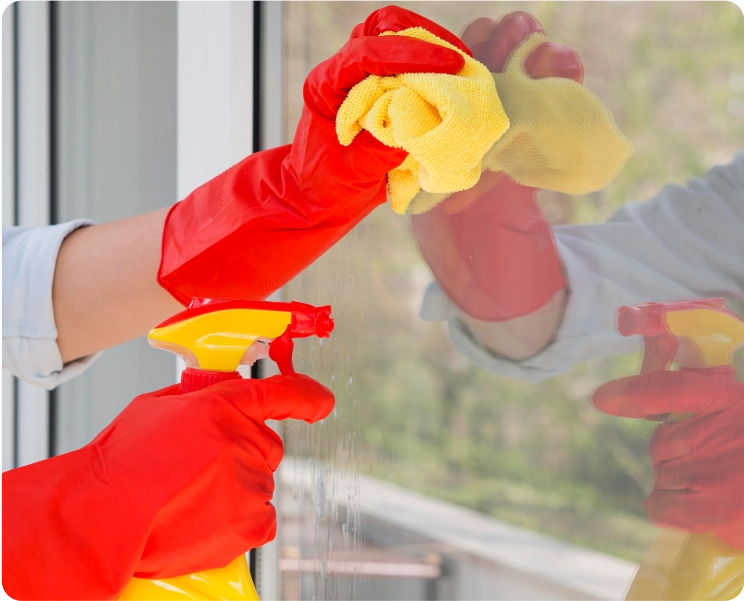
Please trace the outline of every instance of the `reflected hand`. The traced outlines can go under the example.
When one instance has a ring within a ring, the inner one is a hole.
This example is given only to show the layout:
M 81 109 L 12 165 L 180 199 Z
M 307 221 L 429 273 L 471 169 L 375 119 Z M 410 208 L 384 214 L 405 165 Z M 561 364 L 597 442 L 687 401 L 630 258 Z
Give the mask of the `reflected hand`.
M 519 11 L 505 15 L 500 21 L 484 17 L 477 19 L 468 25 L 461 36 L 462 41 L 472 50 L 474 58 L 484 63 L 492 73 L 502 72 L 505 63 L 510 54 L 532 33 L 545 33 L 537 19 L 528 13 Z M 576 51 L 569 47 L 549 41 L 536 48 L 527 58 L 524 65 L 529 75 L 536 79 L 547 77 L 562 77 L 582 83 L 584 74 L 582 62 Z
M 466 321 L 477 336 L 497 353 L 516 359 L 528 358 L 550 342 L 561 320 L 564 306 L 566 281 L 551 229 L 536 199 L 536 189 L 517 184 L 503 173 L 485 171 L 475 188 L 457 193 L 427 212 L 412 217 L 413 231 L 422 254 L 437 281 L 452 301 L 464 312 Z M 538 21 L 526 12 L 514 12 L 497 21 L 487 18 L 478 19 L 466 27 L 461 39 L 472 49 L 475 58 L 483 63 L 493 72 L 501 72 L 510 54 L 532 33 L 543 31 Z M 533 78 L 562 77 L 581 82 L 583 78 L 583 65 L 577 53 L 568 47 L 546 41 L 529 54 L 523 66 Z
M 711 531 L 731 546 L 744 550 L 744 383 L 733 380 L 733 368 L 716 369 L 713 375 L 684 371 L 656 371 L 611 382 L 600 387 L 593 394 L 592 401 L 600 411 L 615 416 L 655 420 L 677 413 L 682 419 L 670 419 L 655 430 L 649 448 L 655 476 L 655 485 L 646 502 L 646 509 L 651 520 L 658 526 L 677 528 L 692 532 Z
M 240 555 L 275 538 L 276 514 L 270 502 L 274 491 L 274 473 L 284 453 L 281 439 L 263 422 L 268 419 L 300 419 L 312 423 L 327 416 L 334 407 L 334 397 L 328 389 L 304 375 L 270 377 L 263 380 L 231 380 L 180 396 L 176 385 L 135 398 L 113 422 L 83 449 L 3 473 L 3 586 L 14 599 L 114 599 L 133 575 L 145 578 L 163 578 L 226 565 Z

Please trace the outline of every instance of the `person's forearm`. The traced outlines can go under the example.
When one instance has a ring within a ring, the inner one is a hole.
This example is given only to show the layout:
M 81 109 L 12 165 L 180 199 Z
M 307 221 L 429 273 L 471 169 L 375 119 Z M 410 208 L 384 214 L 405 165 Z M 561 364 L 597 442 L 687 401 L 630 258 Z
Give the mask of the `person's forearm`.
M 156 279 L 161 253 L 161 241 L 163 225 L 168 208 L 150 213 L 109 223 L 79 229 L 66 238 L 60 250 L 56 265 L 53 286 L 53 302 L 60 352 L 65 363 L 133 339 L 145 334 L 150 328 L 182 308 L 180 304 L 158 284 Z
M 542 350 L 553 340 L 562 320 L 567 300 L 567 291 L 564 287 L 551 300 L 542 307 L 531 313 L 508 321 L 498 322 L 484 322 L 462 313 L 460 318 L 468 327 L 481 343 L 500 356 L 517 361 L 526 359 L 536 354 Z

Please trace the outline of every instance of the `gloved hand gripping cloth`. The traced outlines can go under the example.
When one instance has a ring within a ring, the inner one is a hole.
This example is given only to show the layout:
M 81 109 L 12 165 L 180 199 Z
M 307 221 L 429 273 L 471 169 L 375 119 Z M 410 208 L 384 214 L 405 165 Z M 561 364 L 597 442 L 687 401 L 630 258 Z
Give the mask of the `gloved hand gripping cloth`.
M 404 74 L 388 77 L 370 76 L 353 88 L 339 110 L 336 120 L 336 129 L 340 143 L 347 147 L 361 131 L 366 130 L 387 146 L 401 148 L 410 153 L 401 166 L 389 172 L 388 187 L 391 205 L 394 211 L 403 214 L 413 198 L 422 187 L 429 192 L 451 192 L 471 188 L 481 175 L 481 159 L 510 126 L 489 71 L 486 67 L 452 45 L 421 28 L 411 28 L 392 35 L 410 37 L 442 45 L 461 53 L 465 62 L 463 69 L 454 75 L 425 73 Z
M 456 73 L 462 70 L 467 47 L 451 33 L 417 14 L 393 6 L 380 9 L 355 28 L 348 43 L 335 55 L 312 70 L 305 83 L 303 94 L 305 103 L 292 145 L 256 153 L 201 187 L 173 207 L 165 222 L 158 282 L 185 306 L 194 297 L 261 299 L 286 283 L 332 246 L 379 204 L 385 203 L 387 174 L 406 159 L 406 151 L 382 144 L 366 131 L 359 134 L 349 146 L 342 146 L 336 137 L 335 122 L 337 111 L 353 86 L 371 75 L 385 78 L 400 73 Z M 379 36 L 385 32 L 395 32 L 418 27 L 424 28 L 450 44 L 450 48 L 405 36 Z
M 415 78 L 404 74 L 391 78 L 368 78 L 352 89 L 337 118 L 337 132 L 342 143 L 348 143 L 357 131 L 366 130 L 388 146 L 406 149 L 410 153 L 404 164 L 390 173 L 388 191 L 393 211 L 420 214 L 432 208 L 453 193 L 470 188 L 477 182 L 481 169 L 506 173 L 520 185 L 572 194 L 585 194 L 602 188 L 614 178 L 632 153 L 632 146 L 616 127 L 613 117 L 598 98 L 577 82 L 561 77 L 533 78 L 525 68 L 529 57 L 548 41 L 540 28 L 529 33 L 506 59 L 503 72 L 493 73 L 495 92 L 481 80 L 483 65 L 474 60 L 467 60 L 462 72 L 455 75 L 416 74 Z M 425 32 L 411 30 L 397 33 L 438 42 Z M 482 147 L 493 140 L 484 156 Z

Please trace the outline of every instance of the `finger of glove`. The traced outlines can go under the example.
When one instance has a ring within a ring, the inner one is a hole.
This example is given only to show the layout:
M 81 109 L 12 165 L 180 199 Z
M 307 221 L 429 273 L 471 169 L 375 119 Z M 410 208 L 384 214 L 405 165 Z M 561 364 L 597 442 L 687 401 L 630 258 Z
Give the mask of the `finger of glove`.
M 364 37 L 351 40 L 335 55 L 314 69 L 307 78 L 304 90 L 304 99 L 309 108 L 314 108 L 327 118 L 333 118 L 351 89 L 369 75 L 388 76 L 404 73 L 441 73 L 454 74 L 460 71 L 464 65 L 464 58 L 457 52 L 448 48 L 413 38 L 398 36 L 386 36 L 384 37 Z
M 654 477 L 655 489 L 669 491 L 700 490 L 700 483 L 694 484 L 695 479 L 690 470 L 691 467 L 689 457 L 667 460 L 657 465 L 654 471 Z
M 707 412 L 686 418 L 681 421 L 664 423 L 655 430 L 649 445 L 649 452 L 653 465 L 670 460 L 716 449 L 720 453 L 723 448 L 730 449 L 738 456 L 744 454 L 744 415 L 734 415 L 731 410 Z
M 266 503 L 259 515 L 259 520 L 250 517 L 256 511 L 252 509 L 246 513 L 244 536 L 249 550 L 262 546 L 273 541 L 276 537 L 276 509 L 272 503 Z
M 693 532 L 701 532 L 709 530 L 713 527 L 727 523 L 739 517 L 741 498 L 732 498 L 713 488 L 714 489 L 674 491 L 654 489 L 645 502 L 645 508 L 652 522 L 661 527 L 674 527 Z
M 497 24 L 496 20 L 486 17 L 481 17 L 473 21 L 466 25 L 461 34 L 461 39 L 471 50 L 475 59 L 483 62 L 485 51 L 491 38 L 492 33 Z
M 545 33 L 538 20 L 527 12 L 517 11 L 506 15 L 496 24 L 491 33 L 489 42 L 485 45 L 481 61 L 488 67 L 491 72 L 502 72 L 507 59 L 516 48 L 531 34 L 536 32 Z
M 150 532 L 138 566 L 138 571 L 161 576 L 166 568 L 172 575 L 220 566 L 210 562 L 219 559 L 221 551 L 227 549 L 230 554 L 221 565 L 224 565 L 248 549 L 261 545 L 275 520 L 275 515 L 269 504 L 275 489 L 274 475 L 253 455 L 244 458 L 232 450 L 211 461 L 208 467 L 180 487 L 176 495 L 169 498 L 166 504 L 161 506 L 149 524 Z M 177 563 L 184 571 L 174 571 L 163 563 L 169 559 Z
M 603 412 L 613 416 L 650 419 L 655 416 L 672 413 L 699 413 L 710 408 L 721 409 L 731 405 L 741 400 L 741 391 L 737 391 L 737 383 L 725 377 L 717 376 L 702 376 L 692 372 L 659 370 L 635 376 L 619 379 L 599 387 L 592 395 L 592 401 L 596 408 Z
M 363 130 L 354 139 L 349 148 L 352 151 L 365 163 L 365 169 L 371 171 L 376 171 L 382 176 L 392 170 L 400 166 L 409 154 L 404 149 L 393 148 L 384 144 L 375 138 L 370 132 Z
M 406 29 L 420 27 L 455 46 L 472 57 L 469 47 L 455 35 L 448 30 L 427 18 L 409 10 L 396 6 L 391 5 L 375 11 L 362 23 L 356 26 L 352 32 L 351 39 L 363 36 L 378 36 L 382 33 L 389 31 L 398 32 Z
M 470 24 L 463 35 L 463 40 L 473 48 L 475 58 L 482 61 L 492 72 L 501 72 L 509 56 L 529 35 L 536 32 L 545 33 L 538 21 L 528 13 L 516 12 L 505 16 L 500 22 L 485 18 L 477 20 Z M 582 83 L 584 72 L 583 64 L 577 52 L 569 47 L 548 40 L 532 51 L 525 61 L 525 68 L 530 76 L 536 79 L 551 77 L 562 77 Z
M 529 54 L 525 61 L 525 68 L 530 76 L 535 79 L 554 77 L 570 79 L 579 83 L 583 83 L 584 71 L 583 64 L 577 52 L 570 47 L 548 41 L 539 46 Z
M 214 542 L 212 547 L 219 550 L 219 564 L 210 557 L 210 566 L 217 568 L 223 567 L 240 555 L 246 553 L 251 549 L 259 547 L 275 539 L 277 528 L 276 509 L 272 503 L 268 502 L 259 507 L 253 504 L 246 504 L 243 521 L 240 525 L 233 525 L 230 532 L 222 539 Z M 201 564 L 200 571 L 204 569 L 205 564 Z
M 251 437 L 251 442 L 256 444 L 266 461 L 267 466 L 272 472 L 276 471 L 283 458 L 284 452 L 284 448 L 283 443 L 279 435 L 268 426 L 262 422 L 257 424 L 259 431 L 264 435 L 256 437 Z
M 679 458 L 688 456 L 695 452 L 698 447 L 698 442 L 692 435 L 690 431 L 690 425 L 694 417 L 679 423 L 665 423 L 656 428 L 651 438 L 649 445 L 649 455 L 653 466 L 655 467 L 661 463 Z
M 655 488 L 659 490 L 703 490 L 731 477 L 729 467 L 716 452 L 710 448 L 705 451 L 671 459 L 657 463 L 654 467 Z
M 279 375 L 260 380 L 242 379 L 231 380 L 214 385 L 208 389 L 233 405 L 245 415 L 254 419 L 263 420 L 271 419 L 280 420 L 292 418 L 313 423 L 326 417 L 333 409 L 335 402 L 332 392 L 320 383 L 302 374 L 294 374 L 286 376 Z
M 744 493 L 744 474 L 740 449 L 734 449 L 737 453 L 729 454 L 727 448 L 710 448 L 692 455 L 663 462 L 655 466 L 655 489 L 660 490 L 691 490 L 695 491 L 720 490 L 725 497 Z

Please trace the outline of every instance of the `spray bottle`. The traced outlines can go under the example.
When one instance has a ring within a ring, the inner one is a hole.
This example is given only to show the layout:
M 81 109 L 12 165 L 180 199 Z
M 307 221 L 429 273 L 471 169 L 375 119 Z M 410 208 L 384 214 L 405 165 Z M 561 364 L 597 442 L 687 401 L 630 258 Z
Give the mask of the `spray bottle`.
M 717 367 L 731 366 L 736 349 L 744 344 L 744 321 L 728 310 L 722 298 L 670 303 L 646 303 L 633 307 L 619 308 L 617 324 L 619 333 L 624 336 L 641 335 L 644 341 L 644 354 L 641 373 L 671 368 L 673 362 L 684 369 L 709 374 Z M 732 548 L 712 533 L 697 534 L 671 529 L 664 529 L 646 555 L 627 594 L 627 600 L 733 599 L 740 593 L 744 584 L 744 551 Z M 667 419 L 682 419 L 686 416 L 672 415 Z
M 282 374 L 293 374 L 292 356 L 294 344 L 292 339 L 313 336 L 324 338 L 329 336 L 334 327 L 330 306 L 318 307 L 296 302 L 291 303 L 195 298 L 188 308 L 152 329 L 148 335 L 149 345 L 178 354 L 187 365 L 181 375 L 180 394 L 191 392 L 219 382 L 242 377 L 236 370 L 240 364 L 250 365 L 258 359 L 268 357 L 274 360 Z M 118 600 L 171 600 L 206 599 L 259 600 L 258 595 L 252 580 L 245 556 L 242 555 L 225 567 L 159 580 L 132 578 L 120 595 Z

